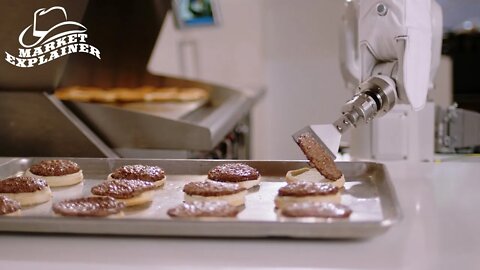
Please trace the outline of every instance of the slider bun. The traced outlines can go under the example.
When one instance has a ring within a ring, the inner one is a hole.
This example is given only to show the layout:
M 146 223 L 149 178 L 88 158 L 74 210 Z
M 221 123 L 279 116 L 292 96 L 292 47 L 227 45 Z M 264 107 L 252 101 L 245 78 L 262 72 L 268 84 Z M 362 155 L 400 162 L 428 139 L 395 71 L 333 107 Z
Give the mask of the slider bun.
M 274 202 L 276 207 L 280 209 L 281 209 L 289 205 L 296 203 L 307 203 L 324 202 L 339 203 L 341 202 L 341 198 L 340 193 L 336 193 L 336 194 L 329 195 L 307 196 L 300 197 L 290 196 L 276 196 Z
M 305 167 L 300 169 L 288 171 L 286 175 L 286 183 L 305 182 L 312 182 L 327 183 L 335 186 L 339 188 L 343 187 L 345 183 L 345 178 L 343 174 L 340 178 L 334 181 L 327 179 L 322 175 L 314 168 Z
M 246 190 L 242 191 L 234 194 L 218 196 L 206 196 L 192 195 L 184 194 L 184 201 L 187 202 L 199 202 L 218 201 L 224 201 L 231 205 L 236 206 L 240 206 L 245 204 L 245 198 L 247 194 Z
M 124 202 L 127 207 L 144 204 L 153 201 L 155 191 L 153 190 L 147 190 L 149 191 L 145 191 L 138 195 L 133 197 L 134 198 L 122 199 L 116 199 L 117 201 Z
M 261 181 L 261 176 L 257 179 L 253 180 L 249 180 L 237 182 L 225 182 L 216 180 L 208 179 L 207 177 L 206 181 L 216 182 L 225 183 L 237 184 L 241 187 L 246 189 L 250 189 L 251 188 L 259 185 Z
M 29 168 L 25 173 L 25 176 L 29 176 L 31 177 L 44 179 L 47 182 L 50 187 L 58 187 L 69 186 L 77 184 L 83 181 L 83 175 L 82 170 L 79 171 L 75 173 L 59 176 L 46 176 L 36 175 L 31 172 Z
M 3 195 L 13 200 L 15 200 L 19 202 L 21 206 L 24 206 L 40 204 L 46 202 L 50 200 L 52 196 L 52 192 L 48 186 L 47 187 L 37 191 L 33 192 L 8 193 L 0 193 L 0 195 Z

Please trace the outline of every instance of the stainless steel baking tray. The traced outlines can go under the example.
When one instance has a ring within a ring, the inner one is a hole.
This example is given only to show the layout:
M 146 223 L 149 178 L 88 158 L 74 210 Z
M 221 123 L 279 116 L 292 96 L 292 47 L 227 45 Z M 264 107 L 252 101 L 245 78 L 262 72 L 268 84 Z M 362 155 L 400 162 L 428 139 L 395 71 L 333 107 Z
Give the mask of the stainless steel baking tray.
M 281 237 L 304 238 L 367 238 L 383 233 L 400 219 L 401 215 L 395 193 L 386 169 L 382 164 L 367 162 L 339 162 L 338 166 L 343 172 L 346 178 L 345 188 L 342 192 L 342 202 L 352 208 L 353 212 L 349 219 L 342 220 L 311 218 L 296 219 L 279 216 L 274 210 L 273 200 L 279 187 L 285 185 L 285 174 L 289 170 L 305 167 L 307 163 L 303 161 L 242 161 L 259 170 L 262 176 L 262 182 L 259 188 L 250 191 L 247 196 L 245 208 L 236 218 L 204 220 L 190 220 L 172 219 L 166 215 L 167 209 L 181 203 L 183 198 L 182 187 L 186 182 L 204 180 L 209 169 L 219 164 L 239 161 L 205 160 L 150 160 L 128 159 L 71 159 L 80 165 L 86 178 L 83 184 L 65 188 L 52 188 L 53 198 L 51 202 L 23 209 L 21 217 L 0 217 L 0 231 L 9 232 L 60 233 L 89 234 L 181 236 L 196 237 Z M 127 209 L 123 218 L 80 218 L 55 216 L 51 210 L 52 203 L 64 199 L 88 195 L 92 186 L 105 179 L 113 169 L 128 164 L 160 165 L 167 173 L 167 184 L 157 191 L 154 201 L 149 205 Z M 30 165 L 40 159 L 19 158 L 0 165 L 0 177 L 22 174 Z

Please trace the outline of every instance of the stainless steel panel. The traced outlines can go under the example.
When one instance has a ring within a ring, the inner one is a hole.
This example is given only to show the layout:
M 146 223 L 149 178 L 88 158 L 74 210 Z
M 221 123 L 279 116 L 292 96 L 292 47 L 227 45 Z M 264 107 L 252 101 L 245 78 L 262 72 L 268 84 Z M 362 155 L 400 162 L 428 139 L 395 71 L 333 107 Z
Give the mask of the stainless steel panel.
M 447 108 L 436 107 L 436 151 L 442 153 L 455 153 L 453 152 L 468 153 L 474 151 L 474 148 L 480 146 L 480 113 L 463 109 L 457 108 L 455 104 Z
M 186 182 L 204 180 L 209 169 L 216 165 L 227 162 L 220 160 L 154 160 L 122 159 L 74 159 L 82 168 L 86 179 L 83 185 L 53 189 L 53 202 L 66 198 L 88 195 L 91 186 L 105 179 L 112 169 L 125 164 L 141 164 L 162 166 L 167 174 L 167 184 L 156 192 L 155 200 L 149 205 L 127 209 L 125 217 L 116 219 L 102 218 L 71 218 L 54 216 L 51 210 L 51 202 L 24 209 L 22 217 L 0 217 L 0 231 L 19 232 L 92 234 L 177 236 L 212 237 L 283 237 L 306 238 L 362 238 L 371 237 L 384 232 L 400 219 L 401 214 L 394 190 L 384 166 L 377 163 L 360 162 L 338 163 L 346 178 L 345 188 L 342 193 L 342 202 L 353 209 L 353 214 L 349 219 L 343 220 L 308 218 L 295 219 L 278 216 L 274 210 L 273 200 L 279 187 L 284 185 L 284 175 L 289 170 L 304 167 L 307 163 L 300 161 L 243 161 L 259 170 L 262 175 L 262 182 L 259 188 L 253 190 L 247 195 L 246 206 L 237 218 L 204 220 L 189 220 L 171 219 L 166 214 L 167 209 L 181 203 L 183 198 L 182 187 Z M 39 159 L 16 159 L 0 166 L 0 176 L 4 177 L 21 173 Z
M 101 104 L 77 102 L 68 102 L 67 105 L 97 134 L 112 148 L 126 148 L 207 151 L 211 150 L 220 143 L 239 121 L 247 115 L 263 91 L 259 90 L 257 95 L 247 95 L 239 91 L 215 85 L 207 85 L 190 81 L 177 79 L 167 79 L 163 77 L 158 77 L 163 80 L 163 86 L 176 86 L 203 87 L 210 90 L 210 99 L 208 103 L 193 109 L 187 113 L 183 112 L 180 117 L 173 117 L 152 114 L 139 110 L 126 110 L 121 107 Z M 178 110 L 184 110 L 180 106 Z
M 65 156 L 88 157 L 117 157 L 117 155 L 109 148 L 56 98 L 43 93 L 29 92 L 0 92 L 0 155 L 5 156 L 20 156 L 24 155 L 35 156 Z

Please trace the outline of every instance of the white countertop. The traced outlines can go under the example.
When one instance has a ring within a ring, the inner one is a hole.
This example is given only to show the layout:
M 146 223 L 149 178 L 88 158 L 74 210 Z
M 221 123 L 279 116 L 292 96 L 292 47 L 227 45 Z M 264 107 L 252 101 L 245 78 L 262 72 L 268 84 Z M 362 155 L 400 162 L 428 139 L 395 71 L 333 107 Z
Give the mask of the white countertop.
M 316 240 L 200 239 L 129 237 L 105 237 L 58 235 L 0 234 L 0 269 L 80 269 L 84 270 L 99 269 L 206 269 L 241 269 L 245 268 L 268 269 L 412 269 L 480 269 L 480 162 L 418 163 L 396 162 L 387 164 L 399 198 L 404 217 L 401 222 L 382 235 L 368 240 L 356 241 L 328 241 Z

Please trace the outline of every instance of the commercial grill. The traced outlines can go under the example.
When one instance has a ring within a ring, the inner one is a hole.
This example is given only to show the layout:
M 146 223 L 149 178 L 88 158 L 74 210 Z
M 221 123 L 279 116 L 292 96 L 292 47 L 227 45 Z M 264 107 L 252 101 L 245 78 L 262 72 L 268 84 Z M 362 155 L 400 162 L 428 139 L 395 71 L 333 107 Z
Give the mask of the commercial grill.
M 32 21 L 34 12 L 40 8 L 61 6 L 67 11 L 69 20 L 80 22 L 87 28 L 88 42 L 100 50 L 101 59 L 85 54 L 71 54 L 42 65 L 29 68 L 17 68 L 6 61 L 0 61 L 0 156 L 66 156 L 89 157 L 222 158 L 248 158 L 249 124 L 249 112 L 262 91 L 246 93 L 242 91 L 203 82 L 151 74 L 146 68 L 166 14 L 170 7 L 170 1 L 155 0 L 143 1 L 108 0 L 76 1 L 22 1 L 2 0 L 0 12 L 0 44 L 2 52 L 17 53 L 19 46 L 18 36 Z M 71 86 L 110 88 L 136 88 L 145 86 L 160 87 L 196 87 L 210 90 L 207 102 L 177 103 L 153 103 L 136 104 L 135 108 L 119 104 L 107 104 L 72 101 L 61 101 L 53 94 L 56 89 Z

